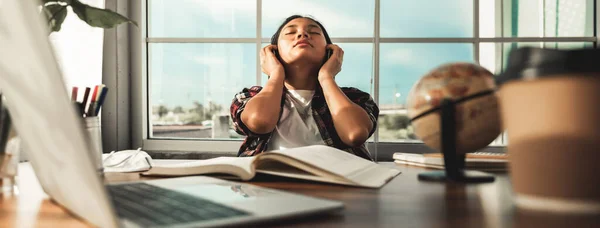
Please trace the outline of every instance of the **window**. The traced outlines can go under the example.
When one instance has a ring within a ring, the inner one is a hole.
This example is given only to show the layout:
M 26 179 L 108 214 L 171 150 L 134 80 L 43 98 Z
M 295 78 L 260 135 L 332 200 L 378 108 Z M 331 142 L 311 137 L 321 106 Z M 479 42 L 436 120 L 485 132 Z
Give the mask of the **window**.
M 406 113 L 406 96 L 414 83 L 428 71 L 444 63 L 458 61 L 477 62 L 494 73 L 499 73 L 505 65 L 509 51 L 517 47 L 530 46 L 564 49 L 596 46 L 595 4 L 593 0 L 433 0 L 424 2 L 408 0 L 218 0 L 147 0 L 143 9 L 146 16 L 145 32 L 146 36 L 145 60 L 147 96 L 143 138 L 146 146 L 161 148 L 159 143 L 167 143 L 181 150 L 237 151 L 243 137 L 233 131 L 228 111 L 233 95 L 245 87 L 265 84 L 267 77 L 261 72 L 257 51 L 269 43 L 272 35 L 283 20 L 293 14 L 309 15 L 320 21 L 327 29 L 333 41 L 345 50 L 343 70 L 336 78 L 340 86 L 353 86 L 370 93 L 379 105 L 380 111 L 378 132 L 368 141 L 376 146 L 380 143 L 396 143 L 395 145 L 413 145 L 420 142 L 414 134 Z M 491 145 L 505 144 L 503 133 Z
M 242 137 L 234 132 L 228 116 L 229 105 L 237 91 L 256 84 L 257 80 L 256 71 L 257 67 L 256 42 L 256 1 L 238 0 L 219 1 L 209 0 L 148 0 L 148 20 L 147 31 L 149 42 L 147 49 L 147 60 L 149 107 L 149 125 L 148 138 L 159 139 L 237 139 Z

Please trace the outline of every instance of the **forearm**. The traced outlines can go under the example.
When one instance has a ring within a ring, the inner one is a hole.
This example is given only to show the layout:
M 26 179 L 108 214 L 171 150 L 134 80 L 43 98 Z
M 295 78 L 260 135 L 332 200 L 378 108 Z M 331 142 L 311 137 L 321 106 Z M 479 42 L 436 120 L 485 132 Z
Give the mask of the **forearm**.
M 360 145 L 366 141 L 373 126 L 373 125 L 366 111 L 358 105 L 351 101 L 343 92 L 332 78 L 328 78 L 320 81 L 321 86 L 327 103 L 332 116 L 335 128 L 342 141 L 348 145 L 352 146 L 356 146 Z
M 241 118 L 244 124 L 253 132 L 260 134 L 264 134 L 272 131 L 275 127 L 278 121 L 280 110 L 281 109 L 280 104 L 283 90 L 285 74 L 284 71 L 272 74 L 263 88 L 258 94 L 248 101 L 241 115 Z

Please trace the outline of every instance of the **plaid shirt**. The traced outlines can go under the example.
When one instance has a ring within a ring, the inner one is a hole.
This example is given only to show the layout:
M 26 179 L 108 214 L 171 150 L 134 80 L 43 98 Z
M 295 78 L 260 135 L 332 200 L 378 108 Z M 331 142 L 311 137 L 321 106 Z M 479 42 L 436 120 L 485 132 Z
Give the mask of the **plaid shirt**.
M 241 114 L 249 100 L 256 95 L 262 90 L 262 86 L 254 86 L 249 88 L 245 88 L 236 94 L 232 102 L 230 109 L 230 115 L 233 121 L 234 129 L 238 134 L 245 135 L 246 137 L 238 152 L 238 157 L 254 156 L 266 151 L 268 144 L 271 139 L 273 132 L 265 134 L 257 134 L 250 131 L 244 124 L 241 119 Z M 325 100 L 321 87 L 317 86 L 315 93 L 312 99 L 312 108 L 313 116 L 316 122 L 322 138 L 325 144 L 348 152 L 363 158 L 374 161 L 364 143 L 362 145 L 355 147 L 348 146 L 341 140 L 334 127 L 333 123 L 333 119 Z M 379 109 L 370 95 L 356 88 L 350 87 L 341 87 L 341 89 L 349 99 L 364 109 L 368 115 L 373 125 L 373 129 L 369 133 L 369 137 L 373 134 L 376 128 Z M 281 102 L 281 108 L 284 105 L 286 88 L 284 86 L 284 92 Z M 281 118 L 281 111 L 279 117 Z

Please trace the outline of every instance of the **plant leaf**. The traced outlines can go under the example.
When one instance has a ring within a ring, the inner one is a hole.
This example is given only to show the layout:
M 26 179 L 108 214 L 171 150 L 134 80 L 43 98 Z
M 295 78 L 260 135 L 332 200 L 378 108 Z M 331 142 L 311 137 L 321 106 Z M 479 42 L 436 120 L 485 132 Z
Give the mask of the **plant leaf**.
M 50 5 L 44 6 L 42 11 L 46 16 L 48 23 L 49 28 L 50 26 L 50 32 L 53 32 L 60 31 L 62 23 L 63 23 L 67 15 L 67 6 L 63 6 L 58 4 L 52 4 L 54 5 Z
M 108 9 L 104 9 L 93 7 L 75 0 L 73 0 L 71 5 L 74 11 L 80 19 L 84 21 L 91 26 L 95 27 L 108 28 L 112 28 L 120 24 L 125 22 L 129 22 L 137 26 L 137 23 L 115 12 Z

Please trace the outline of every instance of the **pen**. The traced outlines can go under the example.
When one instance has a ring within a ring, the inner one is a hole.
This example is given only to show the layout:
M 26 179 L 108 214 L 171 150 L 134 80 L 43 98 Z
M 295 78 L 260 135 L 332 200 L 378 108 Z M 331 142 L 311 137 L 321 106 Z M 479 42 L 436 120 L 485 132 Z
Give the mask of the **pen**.
M 108 89 L 107 87 L 103 87 L 99 98 L 97 102 L 97 107 L 94 115 L 97 116 L 99 112 L 107 94 Z
M 87 105 L 87 102 L 89 95 L 91 89 L 88 87 L 86 87 L 84 94 L 84 95 L 82 103 L 81 111 L 84 115 L 85 113 L 85 109 Z
M 72 87 L 71 100 L 73 101 L 77 101 L 78 87 Z
M 88 109 L 86 113 L 86 116 L 93 116 L 95 109 L 95 104 L 98 91 L 99 86 L 95 86 L 94 89 L 93 94 L 92 94 Z

